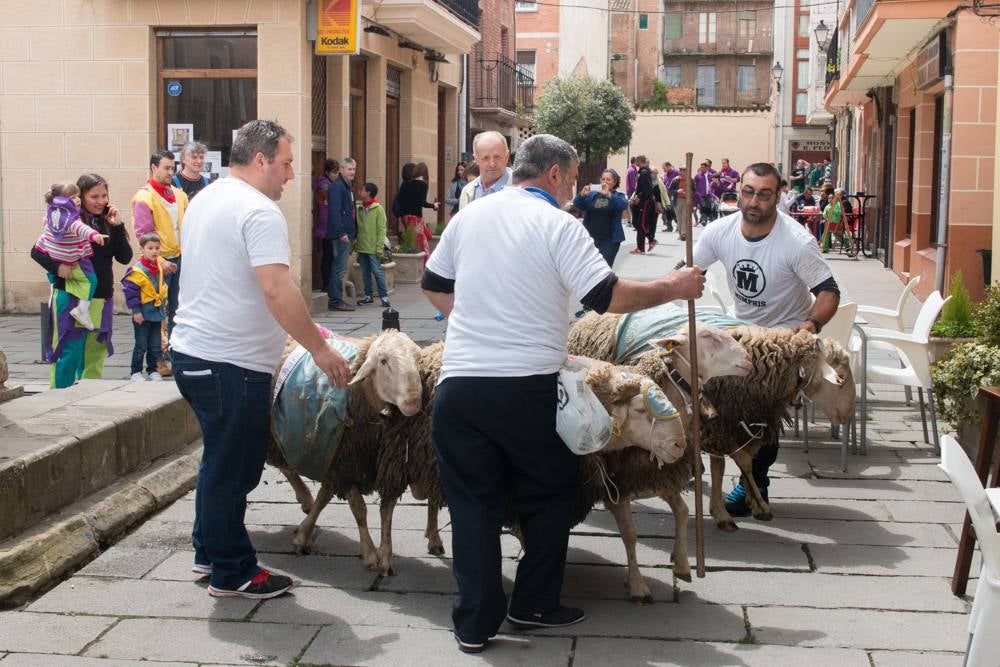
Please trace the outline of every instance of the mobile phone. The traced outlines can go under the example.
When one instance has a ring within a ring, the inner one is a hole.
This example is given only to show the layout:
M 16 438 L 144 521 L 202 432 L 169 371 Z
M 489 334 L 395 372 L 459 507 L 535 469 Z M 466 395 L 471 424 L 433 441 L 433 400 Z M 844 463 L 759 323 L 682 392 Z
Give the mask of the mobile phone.
M 600 183 L 593 183 L 595 184 L 590 184 L 591 191 L 595 191 L 599 192 L 602 188 L 602 184 Z

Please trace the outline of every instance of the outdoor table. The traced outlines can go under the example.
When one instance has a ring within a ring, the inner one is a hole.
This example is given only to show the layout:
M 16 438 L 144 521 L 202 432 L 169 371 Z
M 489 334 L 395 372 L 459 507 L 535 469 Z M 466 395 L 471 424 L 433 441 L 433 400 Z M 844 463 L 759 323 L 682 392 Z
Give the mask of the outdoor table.
M 993 507 L 998 508 L 994 498 L 1000 498 L 1000 492 L 995 489 L 1000 486 L 1000 460 L 993 464 L 994 454 L 1000 420 L 1000 387 L 981 387 L 978 394 L 981 408 L 981 429 L 979 446 L 976 457 L 975 468 L 981 482 L 987 487 L 988 474 L 990 487 L 986 493 Z M 955 595 L 960 596 L 966 593 L 975 540 L 970 518 L 967 511 L 964 518 L 958 553 L 952 581 L 952 590 Z
M 857 252 L 867 257 L 872 255 L 865 250 L 864 235 L 864 231 L 866 220 L 866 209 L 867 201 L 871 199 L 875 199 L 877 195 L 871 195 L 861 192 L 854 195 L 849 195 L 846 197 L 857 201 L 857 205 L 853 213 L 845 213 L 845 221 L 848 233 L 851 233 L 854 239 Z

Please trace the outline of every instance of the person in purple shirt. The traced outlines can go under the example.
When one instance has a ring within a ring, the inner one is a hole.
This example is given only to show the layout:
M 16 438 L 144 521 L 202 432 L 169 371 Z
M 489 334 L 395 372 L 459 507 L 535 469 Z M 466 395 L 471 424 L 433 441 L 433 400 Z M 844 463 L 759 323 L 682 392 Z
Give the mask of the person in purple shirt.
M 718 173 L 713 167 L 713 161 L 709 158 L 705 158 L 704 162 L 707 167 L 709 178 L 714 174 Z
M 669 161 L 663 163 L 663 170 L 662 177 L 664 185 L 669 189 L 670 184 L 680 175 L 679 170 L 675 169 Z M 676 213 L 672 205 L 665 208 L 662 214 L 664 222 L 664 227 L 665 231 L 673 231 L 673 225 L 676 220 Z M 680 232 L 682 228 L 678 223 L 678 231 Z
M 710 178 L 709 167 L 706 161 L 700 164 L 697 173 L 693 176 L 694 187 L 694 191 L 691 203 L 692 209 L 699 211 L 699 221 L 703 226 L 708 223 L 705 218 L 703 206 L 710 192 Z
M 638 168 L 637 163 L 642 156 L 635 156 L 630 159 L 630 165 L 627 170 L 626 175 L 626 197 L 631 198 L 635 191 L 637 185 L 638 175 Z
M 738 183 L 740 182 L 741 176 L 740 172 L 732 167 L 728 158 L 724 158 L 722 161 L 722 166 L 719 172 L 723 179 L 724 184 L 726 184 L 728 190 L 735 190 Z

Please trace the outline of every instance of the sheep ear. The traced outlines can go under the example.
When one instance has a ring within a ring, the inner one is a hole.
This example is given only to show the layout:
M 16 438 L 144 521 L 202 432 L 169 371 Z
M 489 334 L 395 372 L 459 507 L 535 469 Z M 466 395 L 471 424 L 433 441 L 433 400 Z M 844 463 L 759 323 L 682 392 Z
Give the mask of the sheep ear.
M 348 384 L 350 386 L 357 384 L 373 374 L 378 364 L 378 355 L 369 349 L 365 360 Z

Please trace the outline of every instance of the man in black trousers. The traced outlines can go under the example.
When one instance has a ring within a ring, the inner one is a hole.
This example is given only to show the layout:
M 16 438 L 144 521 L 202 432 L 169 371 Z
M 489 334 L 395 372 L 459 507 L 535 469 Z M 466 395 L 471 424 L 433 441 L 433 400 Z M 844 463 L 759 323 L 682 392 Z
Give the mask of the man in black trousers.
M 506 620 L 517 629 L 562 627 L 584 620 L 584 611 L 559 604 L 569 533 L 569 506 L 579 486 L 577 461 L 556 432 L 557 373 L 565 360 L 571 305 L 580 302 L 598 312 L 628 312 L 679 299 L 698 298 L 705 282 L 701 271 L 690 267 L 646 283 L 619 279 L 601 257 L 583 226 L 559 206 L 571 199 L 578 168 L 577 154 L 568 143 L 551 135 L 538 135 L 523 143 L 517 151 L 511 187 L 468 204 L 451 220 L 425 271 L 421 287 L 434 306 L 449 317 L 440 381 L 435 394 L 432 435 L 453 527 L 453 568 L 460 592 L 453 609 L 456 641 L 463 652 L 480 653 Z M 509 604 L 502 586 L 500 532 L 509 496 L 526 541 Z

